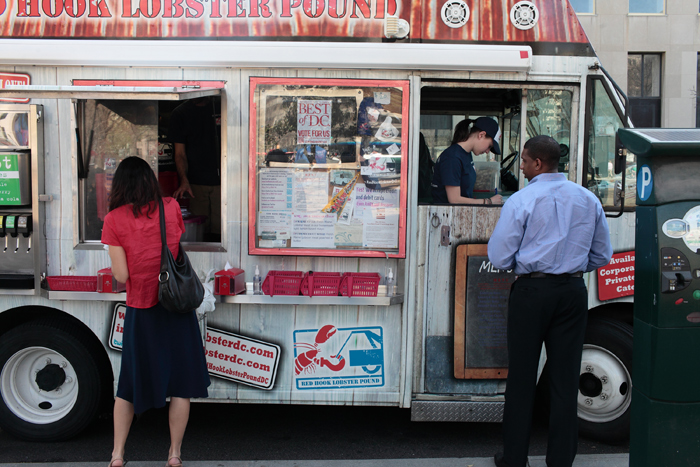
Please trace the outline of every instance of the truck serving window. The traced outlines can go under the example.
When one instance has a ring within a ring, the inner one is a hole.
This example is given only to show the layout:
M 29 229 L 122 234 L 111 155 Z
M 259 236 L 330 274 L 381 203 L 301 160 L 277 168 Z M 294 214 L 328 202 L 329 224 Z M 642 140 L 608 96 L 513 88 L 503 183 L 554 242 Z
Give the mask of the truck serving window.
M 443 151 L 450 146 L 455 126 L 465 118 L 474 119 L 481 116 L 487 116 L 498 120 L 502 134 L 500 144 L 502 155 L 498 156 L 492 153 L 473 156 L 476 175 L 473 198 L 485 198 L 493 195 L 495 189 L 506 197 L 527 183 L 522 177 L 520 170 L 520 150 L 525 141 L 537 135 L 549 135 L 560 143 L 562 156 L 560 160 L 559 171 L 565 173 L 570 180 L 576 180 L 576 160 L 569 155 L 575 152 L 572 143 L 576 124 L 573 103 L 578 100 L 578 87 L 527 84 L 514 88 L 512 84 L 492 83 L 444 82 L 430 82 L 423 85 L 421 97 L 421 151 L 425 151 L 434 163 Z M 433 167 L 423 163 L 421 154 L 418 200 L 420 204 L 428 204 L 432 202 L 429 182 L 423 183 L 421 178 Z
M 79 101 L 81 153 L 83 157 L 83 172 L 79 173 L 80 183 L 81 242 L 100 241 L 104 219 L 109 210 L 112 179 L 119 163 L 127 157 L 136 156 L 146 160 L 153 169 L 159 181 L 164 196 L 172 196 L 180 185 L 174 155 L 174 143 L 169 138 L 172 112 L 183 102 L 177 101 L 139 100 L 110 100 L 89 99 Z M 192 198 L 187 194 L 179 198 L 187 232 L 182 237 L 183 242 L 221 241 L 212 232 L 211 220 L 207 214 L 196 212 L 191 206 Z M 213 116 L 212 121 L 220 121 L 220 96 L 207 97 L 206 110 Z M 212 124 L 210 134 L 212 145 L 217 147 L 216 153 L 221 154 L 220 137 L 220 126 Z M 217 156 L 216 167 L 211 169 L 213 177 L 219 178 L 221 164 Z
M 614 173 L 615 139 L 617 130 L 624 127 L 620 113 L 613 103 L 610 93 L 603 80 L 598 77 L 589 79 L 587 102 L 589 116 L 586 125 L 587 152 L 584 169 L 584 185 L 598 197 L 606 210 L 619 210 L 622 195 L 625 199 L 625 209 L 634 207 L 636 200 L 636 156 L 628 151 L 625 167 L 624 189 L 622 174 Z
M 81 236 L 83 241 L 100 241 L 104 219 L 109 210 L 109 204 L 112 180 L 118 164 L 126 157 L 137 156 L 146 160 L 158 176 L 158 101 L 85 100 L 80 102 L 82 134 L 85 140 L 79 142 L 84 149 L 85 171 L 78 176 L 82 179 L 80 194 L 81 220 Z

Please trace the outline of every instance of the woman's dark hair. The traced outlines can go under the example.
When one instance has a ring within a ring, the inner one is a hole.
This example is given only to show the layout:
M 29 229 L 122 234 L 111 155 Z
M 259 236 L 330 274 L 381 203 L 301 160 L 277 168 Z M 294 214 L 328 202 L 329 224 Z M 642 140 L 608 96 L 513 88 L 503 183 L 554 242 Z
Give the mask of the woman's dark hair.
M 138 157 L 133 156 L 125 158 L 118 166 L 113 179 L 109 206 L 109 210 L 111 211 L 127 204 L 133 204 L 133 212 L 135 217 L 138 217 L 143 207 L 148 205 L 147 217 L 156 210 L 157 203 L 150 204 L 151 202 L 160 200 L 162 198 L 160 186 L 153 171 L 147 162 Z
M 454 131 L 453 139 L 451 144 L 456 144 L 460 142 L 466 141 L 472 133 L 477 133 L 482 130 L 474 126 L 471 127 L 471 131 L 469 128 L 472 123 L 474 123 L 474 120 L 468 119 L 464 119 L 457 124 Z
M 561 155 L 561 148 L 558 142 L 551 137 L 546 135 L 539 135 L 530 139 L 524 144 L 523 149 L 527 149 L 531 159 L 539 158 L 542 162 L 544 166 L 551 170 L 558 166 Z

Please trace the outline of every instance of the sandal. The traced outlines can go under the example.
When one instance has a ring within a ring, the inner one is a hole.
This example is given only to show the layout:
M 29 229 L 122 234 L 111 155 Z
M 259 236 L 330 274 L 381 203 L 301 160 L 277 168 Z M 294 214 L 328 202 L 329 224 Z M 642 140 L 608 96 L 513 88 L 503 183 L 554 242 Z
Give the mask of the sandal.
M 113 463 L 116 461 L 120 461 L 122 462 L 122 466 L 120 467 L 123 467 L 127 465 L 128 461 L 126 461 L 122 458 L 120 457 L 116 457 L 112 459 L 108 465 L 108 467 L 113 467 Z
M 180 457 L 176 456 L 171 456 L 166 463 L 166 467 L 182 467 L 182 461 Z M 178 463 L 172 464 L 169 461 L 172 459 L 177 459 Z

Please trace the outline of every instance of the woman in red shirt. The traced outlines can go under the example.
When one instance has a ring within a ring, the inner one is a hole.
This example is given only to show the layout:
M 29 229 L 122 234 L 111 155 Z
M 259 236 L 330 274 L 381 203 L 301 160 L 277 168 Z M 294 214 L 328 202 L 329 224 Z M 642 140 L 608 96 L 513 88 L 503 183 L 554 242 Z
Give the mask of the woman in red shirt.
M 116 280 L 126 284 L 127 304 L 124 327 L 121 367 L 114 410 L 114 447 L 109 467 L 120 467 L 124 465 L 124 448 L 134 414 L 165 406 L 166 398 L 170 396 L 169 417 L 171 442 L 167 466 L 181 466 L 181 445 L 189 416 L 190 398 L 207 398 L 210 383 L 202 341 L 195 312 L 178 314 L 166 310 L 158 301 L 158 276 L 160 268 L 161 244 L 158 201 L 161 197 L 158 181 L 150 167 L 144 160 L 137 157 L 130 157 L 123 160 L 118 167 L 113 180 L 109 213 L 105 218 L 101 242 L 109 246 L 112 272 Z M 180 237 L 185 230 L 179 205 L 173 198 L 163 198 L 167 243 L 174 257 L 178 254 Z

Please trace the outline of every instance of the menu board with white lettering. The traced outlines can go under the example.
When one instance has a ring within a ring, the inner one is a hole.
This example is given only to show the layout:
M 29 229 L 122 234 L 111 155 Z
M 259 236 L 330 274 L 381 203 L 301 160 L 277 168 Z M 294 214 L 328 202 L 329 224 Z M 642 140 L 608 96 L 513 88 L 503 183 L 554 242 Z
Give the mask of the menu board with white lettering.
M 249 212 L 249 253 L 259 254 L 405 257 L 405 231 L 407 171 L 401 169 L 408 157 L 408 135 L 403 124 L 408 119 L 408 81 L 251 78 L 251 135 L 256 135 L 250 146 L 251 165 Z
M 515 280 L 515 274 L 511 271 L 500 270 L 492 266 L 487 256 L 469 256 L 467 268 L 465 360 L 466 368 L 507 368 L 508 364 L 507 349 L 507 325 L 508 303 L 511 285 Z

